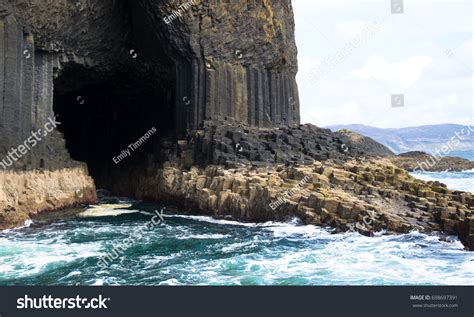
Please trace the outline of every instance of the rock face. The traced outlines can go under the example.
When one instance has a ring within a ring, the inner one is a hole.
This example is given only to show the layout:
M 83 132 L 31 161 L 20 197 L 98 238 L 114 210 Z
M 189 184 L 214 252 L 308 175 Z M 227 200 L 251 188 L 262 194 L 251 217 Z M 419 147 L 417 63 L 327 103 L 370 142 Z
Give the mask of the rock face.
M 6 169 L 55 169 L 76 166 L 74 160 L 87 162 L 91 173 L 96 180 L 108 179 L 108 171 L 116 168 L 112 159 L 132 142 L 138 139 L 153 126 L 159 133 L 142 148 L 141 157 L 152 156 L 152 160 L 166 161 L 161 153 L 173 152 L 176 141 L 185 138 L 188 132 L 201 128 L 206 120 L 218 122 L 225 119 L 234 120 L 255 127 L 297 126 L 299 122 L 299 97 L 295 79 L 297 65 L 293 15 L 291 5 L 287 0 L 225 3 L 220 1 L 176 1 L 134 0 L 112 1 L 18 0 L 12 1 L 0 0 L 0 111 L 0 154 L 7 156 L 9 150 L 23 143 L 30 133 L 42 127 L 50 117 L 57 116 L 62 125 L 31 151 Z
M 430 171 L 434 172 L 453 171 L 461 171 L 474 169 L 474 162 L 463 158 L 446 156 L 448 157 L 433 156 L 421 151 L 410 152 L 404 153 L 392 158 L 392 162 L 398 166 L 409 171 Z
M 43 128 L 54 115 L 52 108 L 53 93 L 53 76 L 55 64 L 53 57 L 45 52 L 33 52 L 33 38 L 24 32 L 23 28 L 5 7 L 0 6 L 0 143 L 0 169 L 26 169 L 64 167 L 74 165 L 65 147 L 65 142 L 61 133 L 56 130 L 52 131 L 46 136 L 41 132 L 35 140 L 35 151 L 29 151 L 20 157 L 13 155 L 8 155 L 10 150 L 26 143 L 31 147 L 34 143 L 26 141 L 32 136 L 31 132 Z
M 459 237 L 462 242 L 468 249 L 473 250 L 474 250 L 474 218 L 471 214 L 471 216 L 467 217 L 460 223 L 459 228 Z
M 294 37 L 294 21 L 290 2 L 285 0 L 269 1 L 224 2 L 218 1 L 189 1 L 189 9 L 182 9 L 182 18 L 173 20 L 167 25 L 166 17 L 172 16 L 180 7 L 181 1 L 169 1 L 165 2 L 141 0 L 137 6 L 142 13 L 148 26 L 154 31 L 161 40 L 171 43 L 168 54 L 173 57 L 177 67 L 177 110 L 182 106 L 182 99 L 189 103 L 188 108 L 177 111 L 188 112 L 188 127 L 195 130 L 204 119 L 219 119 L 227 117 L 253 126 L 266 127 L 281 125 L 299 124 L 299 104 L 297 87 L 295 77 L 297 71 L 296 48 Z M 150 14 L 157 11 L 157 15 Z
M 24 84 L 17 87 L 17 92 L 10 90 L 17 103 L 29 105 L 31 96 L 22 96 L 18 91 L 25 90 L 33 92 L 32 86 L 43 80 L 47 85 L 40 84 L 48 109 L 52 109 L 52 80 L 65 74 L 65 78 L 57 80 L 60 95 L 75 90 L 82 98 L 91 84 L 111 81 L 121 72 L 136 73 L 136 79 L 144 84 L 150 81 L 170 93 L 168 102 L 172 104 L 175 130 L 184 135 L 187 129 L 195 129 L 206 119 L 232 118 L 250 125 L 264 127 L 299 124 L 299 101 L 295 78 L 297 67 L 293 16 L 291 6 L 286 0 L 225 3 L 218 1 L 159 1 L 143 0 L 106 2 L 98 0 L 57 1 L 23 0 L 10 1 L 0 0 L 2 28 L 7 42 L 2 45 L 2 62 L 11 81 L 22 75 Z M 24 108 L 14 122 L 25 125 L 31 109 Z M 74 80 L 66 75 L 71 68 L 75 71 Z M 8 100 L 9 108 L 15 109 L 12 102 Z M 23 53 L 25 49 L 30 57 L 26 58 Z
M 53 80 L 59 66 L 57 55 L 35 47 L 34 37 L 14 14 L 16 8 L 23 6 L 25 2 L 18 2 L 16 7 L 9 6 L 5 1 L 0 1 L 0 229 L 22 225 L 30 216 L 40 212 L 58 209 L 82 203 L 92 203 L 96 199 L 94 183 L 83 163 L 73 162 L 65 146 L 64 135 L 58 130 L 53 107 Z
M 38 213 L 49 211 L 56 210 L 81 204 L 87 204 L 96 202 L 96 191 L 94 183 L 92 179 L 88 174 L 87 168 L 82 167 L 50 171 L 14 171 L 0 172 L 0 230 L 12 227 L 23 225 L 27 219 Z

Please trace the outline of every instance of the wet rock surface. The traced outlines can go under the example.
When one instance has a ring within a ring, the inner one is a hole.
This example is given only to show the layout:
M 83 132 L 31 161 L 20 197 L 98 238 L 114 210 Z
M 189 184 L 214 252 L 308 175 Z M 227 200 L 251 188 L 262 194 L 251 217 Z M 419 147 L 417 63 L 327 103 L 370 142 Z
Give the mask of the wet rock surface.
M 85 167 L 80 168 L 74 168 L 51 171 L 16 171 L 0 172 L 0 230 L 16 227 L 23 225 L 30 217 L 40 213 L 61 209 L 74 206 L 81 204 L 91 204 L 96 202 L 96 189 L 93 181 Z
M 474 218 L 471 212 L 471 216 L 467 217 L 460 223 L 459 228 L 459 237 L 462 242 L 466 247 L 472 251 L 474 251 Z
M 462 241 L 472 250 L 471 238 L 466 233 L 465 224 L 472 232 L 472 223 L 467 220 L 474 213 L 474 199 L 470 193 L 448 190 L 446 186 L 438 182 L 426 182 L 413 178 L 406 171 L 395 166 L 387 159 L 351 159 L 346 161 L 330 160 L 303 165 L 288 166 L 282 165 L 270 165 L 266 167 L 252 167 L 228 168 L 212 165 L 205 168 L 194 167 L 187 171 L 175 166 L 152 169 L 151 175 L 138 177 L 133 184 L 116 184 L 113 191 L 142 199 L 172 203 L 191 213 L 209 214 L 218 217 L 229 217 L 243 221 L 287 220 L 296 217 L 301 218 L 305 223 L 333 227 L 340 231 L 355 230 L 367 236 L 384 229 L 389 233 L 405 233 L 415 229 L 421 232 L 441 232 L 452 235 L 466 235 Z

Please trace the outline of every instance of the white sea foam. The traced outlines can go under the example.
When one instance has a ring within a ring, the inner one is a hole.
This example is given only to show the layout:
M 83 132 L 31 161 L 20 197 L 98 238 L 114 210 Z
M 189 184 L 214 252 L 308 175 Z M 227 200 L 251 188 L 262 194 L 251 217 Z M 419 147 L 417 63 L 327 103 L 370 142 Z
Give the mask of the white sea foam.
M 330 236 L 331 234 L 330 232 L 320 227 L 312 225 L 302 225 L 296 226 L 289 223 L 271 223 L 271 225 L 265 226 L 263 230 L 271 231 L 275 237 L 283 237 L 295 235 L 303 235 L 307 237 L 315 237 L 322 238 Z
M 161 282 L 157 285 L 162 285 L 173 286 L 182 285 L 182 283 L 180 283 L 177 279 L 173 278 L 171 279 L 169 279 Z
M 82 217 L 86 218 L 93 217 L 100 217 L 117 216 L 127 214 L 137 213 L 141 211 L 135 210 L 125 209 L 131 207 L 131 204 L 126 204 L 122 203 L 120 204 L 110 204 L 94 205 L 82 212 L 78 214 L 78 217 Z
M 222 239 L 230 237 L 230 235 L 216 234 L 194 234 L 196 235 L 179 236 L 175 237 L 180 240 L 197 239 Z
M 248 227 L 259 228 L 273 232 L 275 236 L 285 236 L 297 234 L 302 234 L 310 236 L 317 234 L 325 235 L 325 234 L 329 235 L 330 233 L 326 230 L 320 227 L 312 225 L 294 225 L 295 221 L 287 222 L 288 223 L 270 221 L 262 223 L 255 223 L 241 222 L 232 220 L 218 219 L 213 218 L 209 216 L 176 215 L 167 215 L 164 217 L 171 217 L 182 218 L 205 222 L 216 224 Z
M 257 276 L 266 284 L 274 284 L 286 279 L 295 279 L 303 284 L 352 284 L 356 285 L 389 284 L 430 284 L 453 285 L 474 285 L 474 278 L 473 261 L 465 261 L 459 268 L 448 259 L 433 259 L 428 252 L 415 247 L 416 243 L 404 242 L 400 237 L 386 236 L 374 238 L 353 235 L 346 239 L 336 240 L 325 245 L 320 249 L 306 249 L 291 251 L 282 251 L 271 258 L 266 254 L 261 254 L 251 257 L 237 257 L 229 259 L 217 260 L 209 264 L 209 268 L 220 270 L 224 267 L 233 267 L 236 263 L 243 267 L 241 274 L 230 279 L 224 278 L 225 283 L 235 284 L 239 279 Z M 443 244 L 455 253 L 466 254 L 458 244 L 449 245 Z M 435 243 L 435 237 L 424 236 L 426 243 Z M 412 233 L 413 237 L 420 237 L 418 233 Z M 222 275 L 217 280 L 223 281 Z M 436 243 L 443 243 L 436 240 Z M 460 269 L 463 273 L 459 274 Z
M 258 226 L 261 224 L 255 223 L 248 223 L 230 220 L 220 219 L 216 219 L 209 216 L 201 216 L 185 215 L 181 215 L 175 214 L 177 215 L 166 215 L 163 217 L 168 218 L 181 218 L 188 219 L 205 222 L 224 225 L 232 225 L 237 226 L 254 227 Z
M 30 227 L 33 223 L 34 222 L 30 219 L 27 219 L 22 226 L 17 227 L 9 229 L 0 230 L 0 233 L 6 233 L 4 234 L 14 231 L 19 230 L 21 229 Z
M 98 252 L 96 251 L 98 247 L 98 243 L 68 244 L 62 244 L 60 241 L 47 239 L 40 241 L 14 241 L 4 238 L 0 238 L 0 248 L 1 252 L 0 259 L 0 267 L 3 267 L 0 271 L 2 277 L 16 278 L 30 276 L 41 273 L 52 267 L 60 267 L 81 259 L 97 256 Z

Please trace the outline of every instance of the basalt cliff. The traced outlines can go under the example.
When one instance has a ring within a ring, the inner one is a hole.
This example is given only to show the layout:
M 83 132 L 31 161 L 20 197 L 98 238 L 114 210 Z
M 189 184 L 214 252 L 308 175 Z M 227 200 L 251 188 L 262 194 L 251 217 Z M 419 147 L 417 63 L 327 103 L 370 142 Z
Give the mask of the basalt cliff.
M 296 82 L 297 62 L 292 6 L 289 0 L 230 1 L 90 0 L 0 0 L 0 228 L 17 226 L 36 213 L 95 202 L 95 188 L 105 188 L 115 194 L 178 205 L 184 211 L 238 219 L 244 221 L 284 220 L 297 216 L 307 223 L 331 226 L 340 230 L 355 230 L 368 235 L 381 230 L 394 233 L 416 230 L 457 234 L 468 248 L 473 248 L 473 217 L 474 201 L 471 194 L 449 190 L 442 184 L 416 180 L 390 160 L 393 155 L 387 148 L 370 139 L 300 124 L 298 91 Z

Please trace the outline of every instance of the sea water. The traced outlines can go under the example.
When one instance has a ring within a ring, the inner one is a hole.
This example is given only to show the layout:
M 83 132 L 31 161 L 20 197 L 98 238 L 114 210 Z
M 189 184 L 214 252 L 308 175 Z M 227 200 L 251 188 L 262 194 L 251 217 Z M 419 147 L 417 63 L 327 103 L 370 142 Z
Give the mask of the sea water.
M 419 172 L 411 173 L 411 175 L 419 179 L 427 181 L 438 181 L 447 185 L 448 188 L 450 189 L 469 192 L 474 193 L 474 170 L 467 170 L 469 171 L 451 172 Z
M 62 213 L 60 218 L 52 216 L 36 219 L 21 228 L 0 232 L 0 285 L 416 285 L 474 285 L 474 252 L 466 252 L 456 237 L 440 240 L 438 236 L 415 232 L 401 235 L 385 235 L 381 233 L 374 237 L 367 237 L 354 233 L 333 234 L 331 229 L 308 225 L 302 225 L 298 219 L 285 223 L 242 223 L 230 220 L 219 220 L 206 216 L 181 215 L 174 209 L 164 208 L 164 220 L 158 226 L 149 226 L 155 211 L 163 207 L 129 201 L 117 201 L 113 204 L 107 202 L 79 213 Z M 112 253 L 136 232 L 141 232 L 140 238 L 119 252 Z M 112 259 L 105 265 L 97 264 L 105 255 Z

